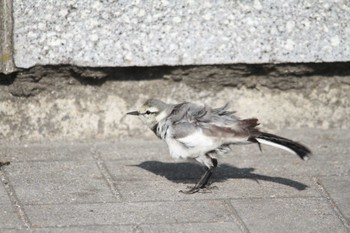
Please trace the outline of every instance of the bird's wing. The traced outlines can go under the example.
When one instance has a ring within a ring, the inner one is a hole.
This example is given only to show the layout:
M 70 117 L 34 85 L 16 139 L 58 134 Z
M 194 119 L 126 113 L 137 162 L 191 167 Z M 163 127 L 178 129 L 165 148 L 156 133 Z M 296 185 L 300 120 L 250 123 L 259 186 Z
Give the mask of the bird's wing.
M 168 122 L 171 122 L 171 129 L 172 137 L 176 139 L 183 138 L 195 133 L 200 129 L 199 125 L 196 123 L 197 121 L 192 119 L 192 117 L 198 115 L 199 113 L 202 109 L 202 107 L 194 104 L 185 102 L 181 104 L 175 105 L 172 111 L 172 112 L 169 116 Z
M 181 103 L 183 104 L 176 105 L 171 115 L 172 129 L 172 134 L 173 138 L 183 138 L 200 131 L 209 137 L 222 138 L 226 137 L 230 138 L 235 137 L 242 138 L 246 138 L 260 132 L 255 128 L 258 124 L 258 120 L 254 118 L 241 120 L 231 111 L 227 110 L 228 106 L 226 105 L 220 108 L 212 108 L 205 106 L 201 106 L 191 103 Z

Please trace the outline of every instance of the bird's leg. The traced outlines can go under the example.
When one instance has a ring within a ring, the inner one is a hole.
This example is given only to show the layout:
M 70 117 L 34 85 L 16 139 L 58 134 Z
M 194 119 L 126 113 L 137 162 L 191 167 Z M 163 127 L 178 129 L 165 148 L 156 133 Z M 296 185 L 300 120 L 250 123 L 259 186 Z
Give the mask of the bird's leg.
M 196 184 L 196 185 L 188 190 L 181 190 L 180 192 L 187 194 L 191 194 L 201 191 L 199 190 L 205 188 L 210 178 L 213 173 L 213 172 L 217 166 L 217 159 L 213 158 L 211 158 L 212 163 L 213 165 L 207 169 L 200 179 Z

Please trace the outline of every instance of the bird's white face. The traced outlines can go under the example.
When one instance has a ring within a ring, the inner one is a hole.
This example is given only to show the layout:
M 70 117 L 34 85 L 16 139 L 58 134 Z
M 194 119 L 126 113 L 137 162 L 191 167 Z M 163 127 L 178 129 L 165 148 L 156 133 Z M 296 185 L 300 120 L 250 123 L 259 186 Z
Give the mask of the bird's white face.
M 158 122 L 164 118 L 165 110 L 163 114 L 163 112 L 155 106 L 149 106 L 145 104 L 143 105 L 142 105 L 140 109 L 136 111 L 127 113 L 129 115 L 135 115 L 139 116 L 142 121 L 150 128 L 152 129 Z
M 169 109 L 169 105 L 159 100 L 153 99 L 149 99 L 136 111 L 130 112 L 126 114 L 131 115 L 135 115 L 139 116 L 142 121 L 151 129 L 153 130 L 156 125 L 162 120 L 168 116 Z
M 142 121 L 150 128 L 154 127 L 159 121 L 157 120 L 157 116 L 160 112 L 160 111 L 157 107 L 153 106 L 151 106 L 143 105 L 140 110 L 140 114 L 139 116 Z

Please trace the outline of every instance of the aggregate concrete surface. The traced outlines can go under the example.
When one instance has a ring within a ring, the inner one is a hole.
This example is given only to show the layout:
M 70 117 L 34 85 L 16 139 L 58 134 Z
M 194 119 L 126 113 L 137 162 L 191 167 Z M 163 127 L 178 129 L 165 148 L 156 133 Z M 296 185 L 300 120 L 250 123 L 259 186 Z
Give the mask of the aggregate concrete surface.
M 302 1 L 298 0 L 278 1 L 244 0 L 224 1 L 105 1 L 83 0 L 55 1 L 13 0 L 13 19 L 14 58 L 17 68 L 27 68 L 40 64 L 44 65 L 67 64 L 82 66 L 142 66 L 250 63 L 320 62 L 350 61 L 350 32 L 349 28 L 350 14 L 350 4 L 347 0 L 331 1 Z
M 313 157 L 308 161 L 302 161 L 297 157 L 280 150 L 264 146 L 261 154 L 256 145 L 238 146 L 233 147 L 233 151 L 219 161 L 220 165 L 213 177 L 213 185 L 218 187 L 207 192 L 188 195 L 178 192 L 195 182 L 203 172 L 200 166 L 182 161 L 174 162 L 169 155 L 164 142 L 153 140 L 132 139 L 115 142 L 109 141 L 79 142 L 56 142 L 33 144 L 26 143 L 8 144 L 3 143 L 0 147 L 0 160 L 3 164 L 0 169 L 0 232 L 76 232 L 273 232 L 349 232 L 350 212 L 350 169 L 349 148 L 350 134 L 348 130 L 330 130 L 300 129 L 279 131 L 274 133 L 305 143 L 313 150 Z

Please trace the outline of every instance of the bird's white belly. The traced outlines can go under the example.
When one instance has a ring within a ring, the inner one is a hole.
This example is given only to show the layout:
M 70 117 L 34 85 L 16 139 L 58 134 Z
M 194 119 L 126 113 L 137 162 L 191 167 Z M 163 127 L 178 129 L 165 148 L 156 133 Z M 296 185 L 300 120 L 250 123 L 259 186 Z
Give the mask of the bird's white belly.
M 195 158 L 215 149 L 220 146 L 220 144 L 204 134 L 199 130 L 191 134 L 182 138 L 175 139 L 170 137 L 165 139 L 165 140 L 168 145 L 170 154 L 173 158 L 177 159 L 182 158 L 182 159 Z
M 170 155 L 175 159 L 181 159 L 179 158 L 185 159 L 190 157 L 191 155 L 191 154 L 184 145 L 179 142 L 175 139 L 166 139 L 166 143 L 167 143 Z

